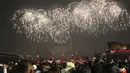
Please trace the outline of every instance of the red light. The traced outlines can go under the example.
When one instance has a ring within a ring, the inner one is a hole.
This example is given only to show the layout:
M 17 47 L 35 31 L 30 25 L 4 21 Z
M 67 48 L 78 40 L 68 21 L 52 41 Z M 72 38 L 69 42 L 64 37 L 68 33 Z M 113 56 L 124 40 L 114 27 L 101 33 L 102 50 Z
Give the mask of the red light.
M 106 53 L 103 53 L 103 56 L 106 56 Z
M 109 51 L 112 53 L 115 53 L 115 51 L 113 50 Z
M 119 53 L 130 53 L 130 50 L 118 50 Z

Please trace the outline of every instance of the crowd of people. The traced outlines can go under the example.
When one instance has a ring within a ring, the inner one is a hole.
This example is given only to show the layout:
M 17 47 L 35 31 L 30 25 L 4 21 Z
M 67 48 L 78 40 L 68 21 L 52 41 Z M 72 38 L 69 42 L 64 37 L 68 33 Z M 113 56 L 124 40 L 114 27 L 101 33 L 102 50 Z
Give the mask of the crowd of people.
M 72 60 L 64 61 L 60 61 L 62 60 L 57 61 L 53 59 L 49 60 L 32 61 L 30 60 L 22 59 L 17 62 L 10 62 L 6 64 L 0 64 L 0 73 L 130 73 L 130 61 L 128 59 L 122 60 L 114 60 L 111 58 L 105 58 L 101 60 L 99 60 L 95 58 L 96 59 L 92 60 L 86 59 L 87 60 L 82 59 L 78 61 Z

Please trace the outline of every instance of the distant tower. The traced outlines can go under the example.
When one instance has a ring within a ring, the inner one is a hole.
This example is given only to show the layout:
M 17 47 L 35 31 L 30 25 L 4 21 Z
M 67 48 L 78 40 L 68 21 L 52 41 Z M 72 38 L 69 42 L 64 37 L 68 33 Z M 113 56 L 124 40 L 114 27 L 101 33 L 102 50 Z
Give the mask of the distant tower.
M 69 51 L 71 55 L 72 52 L 72 39 L 70 38 L 69 47 Z
M 64 54 L 62 53 L 61 63 L 64 63 Z
M 56 53 L 52 52 L 52 56 L 51 59 L 54 60 L 55 58 L 54 54 Z
M 40 64 L 40 58 L 38 54 L 37 57 L 37 63 Z

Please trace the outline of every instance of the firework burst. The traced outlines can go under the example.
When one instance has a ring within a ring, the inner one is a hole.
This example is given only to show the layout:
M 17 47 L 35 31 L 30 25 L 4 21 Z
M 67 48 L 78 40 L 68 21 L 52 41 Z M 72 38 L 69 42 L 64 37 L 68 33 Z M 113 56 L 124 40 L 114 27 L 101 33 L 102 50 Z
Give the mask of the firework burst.
M 87 31 L 90 34 L 97 35 L 102 34 L 100 33 L 106 34 L 106 33 L 108 30 L 110 28 L 117 31 L 121 30 L 125 30 L 129 25 L 128 21 L 127 22 L 123 20 L 128 20 L 129 20 L 129 16 L 126 10 L 120 7 L 119 3 L 114 1 L 98 0 L 94 0 L 90 1 L 82 1 L 78 3 L 71 4 L 70 7 L 73 8 L 72 14 L 73 14 L 74 19 L 73 19 L 77 27 L 78 27 L 82 30 L 81 32 Z
M 17 32 L 20 33 L 25 34 L 27 38 L 29 38 L 35 41 L 43 40 L 48 39 L 48 31 L 50 30 L 51 24 L 52 24 L 50 19 L 49 18 L 48 16 L 47 18 L 47 13 L 42 9 L 37 10 L 33 9 L 23 9 L 16 11 L 16 13 L 15 13 L 13 18 L 12 19 L 12 20 L 14 24 L 14 28 L 18 30 Z
M 70 4 L 69 4 L 67 8 L 55 8 L 51 10 L 46 11 L 43 9 L 23 9 L 17 10 L 13 16 L 13 18 L 11 19 L 14 25 L 14 28 L 18 30 L 18 33 L 25 34 L 27 38 L 30 38 L 35 41 L 40 41 L 42 40 L 47 41 L 52 40 L 57 43 L 66 43 L 70 38 L 72 33 L 75 33 L 79 32 L 81 33 L 85 32 L 88 34 L 86 35 L 91 34 L 95 36 L 102 34 L 106 34 L 107 33 L 109 29 L 111 29 L 115 31 L 123 30 L 127 30 L 127 27 L 129 27 L 129 20 L 130 18 L 128 12 L 127 14 L 127 10 L 121 7 L 120 3 L 112 0 L 92 0 L 90 1 L 84 0 L 80 2 L 73 2 Z

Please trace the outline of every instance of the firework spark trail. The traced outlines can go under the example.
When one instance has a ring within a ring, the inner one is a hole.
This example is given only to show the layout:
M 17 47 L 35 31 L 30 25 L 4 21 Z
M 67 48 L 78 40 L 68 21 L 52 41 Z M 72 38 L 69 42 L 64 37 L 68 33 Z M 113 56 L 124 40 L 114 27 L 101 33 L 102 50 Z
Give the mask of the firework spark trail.
M 70 30 L 69 32 L 70 28 L 70 21 L 69 17 L 70 13 L 67 9 L 61 8 L 58 8 L 54 9 L 50 11 L 48 11 L 48 13 L 52 20 L 53 24 L 55 28 L 51 29 L 53 30 L 50 34 L 53 40 L 57 42 L 65 43 L 67 40 L 68 42 L 68 40 L 70 37 Z
M 12 19 L 12 21 L 14 24 L 14 28 L 18 30 L 18 33 L 26 34 L 27 38 L 30 38 L 35 41 L 45 40 L 49 41 L 49 39 L 50 39 L 57 43 L 66 43 L 69 39 L 70 38 L 72 33 L 75 33 L 80 31 L 81 33 L 86 32 L 87 34 L 91 34 L 95 36 L 102 34 L 106 34 L 109 29 L 112 29 L 116 31 L 123 30 L 127 30 L 127 27 L 129 27 L 129 15 L 125 9 L 120 7 L 119 3 L 112 0 L 107 1 L 105 0 L 92 0 L 90 1 L 84 0 L 80 2 L 74 2 L 68 5 L 68 8 L 55 8 L 51 10 L 47 11 L 46 11 L 43 9 L 23 9 L 16 11 Z

